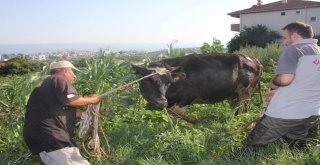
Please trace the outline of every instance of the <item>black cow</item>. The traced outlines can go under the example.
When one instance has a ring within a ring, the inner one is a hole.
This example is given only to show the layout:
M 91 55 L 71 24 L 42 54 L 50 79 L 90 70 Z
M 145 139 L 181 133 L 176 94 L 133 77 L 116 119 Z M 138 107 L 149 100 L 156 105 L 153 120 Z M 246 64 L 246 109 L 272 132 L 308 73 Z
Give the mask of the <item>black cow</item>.
M 184 115 L 186 105 L 203 103 L 207 104 L 220 102 L 226 99 L 233 108 L 241 101 L 248 100 L 261 77 L 263 68 L 260 62 L 255 58 L 246 56 L 239 54 L 222 54 L 212 53 L 214 54 L 190 55 L 176 58 L 166 59 L 151 63 L 146 68 L 133 65 L 132 66 L 136 73 L 145 76 L 154 73 L 156 69 L 154 68 L 165 68 L 170 71 L 163 74 L 157 74 L 148 78 L 144 79 L 140 83 L 140 91 L 144 98 L 148 101 L 147 108 L 152 110 L 168 108 L 170 113 L 176 116 L 180 117 L 189 122 L 194 123 L 198 121 L 195 119 Z M 239 108 L 236 114 L 241 113 L 242 108 Z

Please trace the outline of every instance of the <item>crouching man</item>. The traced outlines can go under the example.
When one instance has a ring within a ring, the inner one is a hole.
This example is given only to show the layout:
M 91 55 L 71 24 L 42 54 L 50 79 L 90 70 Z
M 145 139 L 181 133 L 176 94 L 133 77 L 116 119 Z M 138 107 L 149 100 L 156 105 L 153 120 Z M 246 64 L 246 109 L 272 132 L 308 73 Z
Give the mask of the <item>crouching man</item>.
M 294 22 L 287 25 L 283 29 L 283 35 L 284 43 L 287 47 L 280 57 L 275 77 L 270 83 L 270 89 L 277 90 L 268 107 L 265 114 L 257 124 L 256 128 L 251 133 L 245 142 L 245 146 L 250 148 L 264 146 L 280 138 L 285 138 L 290 143 L 304 142 L 307 136 L 310 128 L 319 120 L 320 112 L 320 50 L 316 39 L 312 39 L 314 35 L 312 27 L 310 25 L 300 22 Z M 297 146 L 301 148 L 305 146 Z
M 57 62 L 53 62 L 50 66 L 51 76 L 43 80 L 42 84 L 33 90 L 28 101 L 23 132 L 25 142 L 33 154 L 38 154 L 43 162 L 48 165 L 60 164 L 61 165 L 77 165 L 90 164 L 87 160 L 81 156 L 79 150 L 75 145 L 72 138 L 76 122 L 76 118 L 81 116 L 82 111 L 77 109 L 76 107 L 91 104 L 95 104 L 100 102 L 102 98 L 98 95 L 94 95 L 87 97 L 82 97 L 78 95 L 76 90 L 72 85 L 76 77 L 72 69 L 77 70 L 69 61 L 61 61 Z

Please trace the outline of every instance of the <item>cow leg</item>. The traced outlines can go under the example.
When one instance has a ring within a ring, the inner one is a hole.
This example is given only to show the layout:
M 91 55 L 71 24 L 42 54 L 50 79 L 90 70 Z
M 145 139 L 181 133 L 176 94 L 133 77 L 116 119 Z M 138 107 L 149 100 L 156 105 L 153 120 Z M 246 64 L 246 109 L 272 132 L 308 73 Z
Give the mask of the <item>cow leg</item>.
M 236 93 L 231 97 L 227 99 L 227 100 L 229 104 L 232 109 L 237 109 L 236 113 L 235 111 L 235 116 L 239 114 L 244 113 L 246 110 L 246 101 L 240 100 L 241 97 L 245 97 L 244 96 L 240 96 Z
M 231 108 L 234 108 L 232 109 L 237 108 L 235 107 L 239 105 L 239 97 L 237 93 L 235 93 L 235 94 L 227 99 L 228 102 Z
M 249 102 L 249 98 L 250 98 L 253 91 L 253 88 L 251 87 L 247 88 L 249 89 L 245 89 L 241 90 L 238 94 L 239 96 L 239 101 L 240 99 L 239 104 L 240 104 L 238 109 L 235 114 L 236 115 L 244 113 L 247 111 L 247 107 Z
M 243 100 L 245 101 L 241 101 L 240 104 L 240 105 L 235 114 L 236 115 L 238 115 L 246 112 L 247 110 L 247 106 L 248 100 Z
M 180 118 L 190 123 L 194 124 L 198 122 L 198 119 L 189 116 L 184 114 L 186 110 L 186 106 L 184 107 L 180 107 L 177 105 L 175 105 L 173 106 L 169 108 L 168 107 L 168 112 L 172 117 L 176 118 Z

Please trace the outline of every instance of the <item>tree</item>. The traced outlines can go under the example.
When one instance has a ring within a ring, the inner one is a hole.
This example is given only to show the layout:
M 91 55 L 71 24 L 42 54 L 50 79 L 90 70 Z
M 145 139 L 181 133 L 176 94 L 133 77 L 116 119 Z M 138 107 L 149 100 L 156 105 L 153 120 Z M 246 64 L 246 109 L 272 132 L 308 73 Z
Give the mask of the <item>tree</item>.
M 212 51 L 215 52 L 220 52 L 218 53 L 223 52 L 223 45 L 222 45 L 220 40 L 215 39 L 213 42 L 212 46 L 210 47 L 212 47 Z
M 210 53 L 212 50 L 211 51 L 211 46 L 206 42 L 204 42 L 202 46 L 200 48 L 202 54 Z
M 222 45 L 220 40 L 214 39 L 214 40 L 211 46 L 208 43 L 204 42 L 202 46 L 200 48 L 202 54 L 205 54 L 215 52 L 223 52 L 223 45 Z
M 228 52 L 231 53 L 235 51 L 240 49 L 240 47 L 251 46 L 255 46 L 265 48 L 269 42 L 270 43 L 271 43 L 276 41 L 281 38 L 281 36 L 278 32 L 270 30 L 264 25 L 256 25 L 258 26 L 246 27 L 239 33 L 239 34 L 232 38 L 227 47 L 228 48 Z
M 34 61 L 27 57 L 26 57 L 21 56 L 17 57 L 8 61 L 5 65 L 5 66 L 0 68 L 0 75 L 18 74 L 22 75 L 23 74 L 30 73 L 28 72 L 40 71 L 44 65 L 44 63 L 38 61 Z
M 173 46 L 178 44 L 178 40 L 174 40 L 169 44 L 167 44 L 168 49 L 167 53 L 169 57 L 178 57 L 183 56 L 186 54 L 178 48 L 176 48 Z

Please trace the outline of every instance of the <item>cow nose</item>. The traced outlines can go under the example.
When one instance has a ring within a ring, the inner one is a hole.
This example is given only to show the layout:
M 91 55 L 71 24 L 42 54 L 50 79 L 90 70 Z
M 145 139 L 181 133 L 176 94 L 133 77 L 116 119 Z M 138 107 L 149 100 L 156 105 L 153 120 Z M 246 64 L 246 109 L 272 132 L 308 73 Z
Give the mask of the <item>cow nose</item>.
M 166 98 L 162 97 L 163 98 L 160 98 L 156 100 L 156 105 L 157 103 L 158 107 L 163 108 L 168 106 L 168 102 Z
M 155 98 L 150 102 L 147 104 L 147 108 L 151 110 L 162 110 L 162 109 L 167 107 L 168 106 L 168 102 L 166 98 L 164 97 L 160 98 Z

